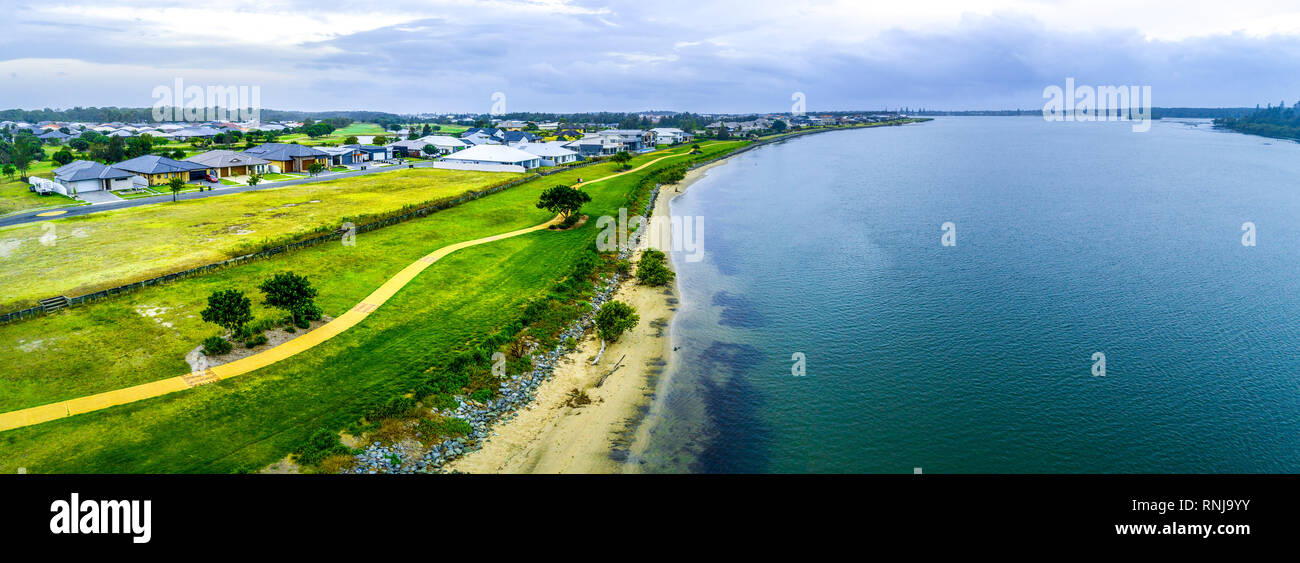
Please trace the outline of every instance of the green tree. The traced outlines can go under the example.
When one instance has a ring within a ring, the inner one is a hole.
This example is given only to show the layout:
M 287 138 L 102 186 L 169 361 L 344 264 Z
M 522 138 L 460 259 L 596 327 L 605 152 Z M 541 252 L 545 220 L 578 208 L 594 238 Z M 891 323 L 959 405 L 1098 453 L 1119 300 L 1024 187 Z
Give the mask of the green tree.
M 314 300 L 318 292 L 311 285 L 307 278 L 291 272 L 277 274 L 263 282 L 259 287 L 264 296 L 264 305 L 284 310 L 291 314 L 296 324 L 301 323 L 309 318 L 315 310 Z
M 251 302 L 241 291 L 232 289 L 215 292 L 209 295 L 207 308 L 201 311 L 200 315 L 203 321 L 213 323 L 228 329 L 232 335 L 239 335 L 246 324 L 252 320 Z
M 563 185 L 559 185 L 543 191 L 535 207 L 542 209 L 546 209 L 551 212 L 561 214 L 566 223 L 570 217 L 580 209 L 583 204 L 591 201 L 590 195 L 579 189 Z
M 307 170 L 311 176 L 315 176 L 324 171 L 325 167 L 319 162 L 314 162 L 308 166 Z
M 622 334 L 636 326 L 639 321 L 639 316 L 634 307 L 620 301 L 609 301 L 603 304 L 595 316 L 595 323 L 598 337 L 602 340 L 602 348 L 592 363 L 595 364 L 603 353 L 606 343 L 616 342 Z
M 665 253 L 656 249 L 647 249 L 642 254 L 637 267 L 636 278 L 643 284 L 656 287 L 665 285 L 675 279 L 675 274 L 667 265 L 667 258 Z
M 61 166 L 69 163 L 74 159 L 73 154 L 69 151 L 67 147 L 65 147 L 54 153 L 51 157 L 54 162 Z
M 168 185 L 173 195 L 173 200 L 174 202 L 178 201 L 178 195 L 185 185 L 185 181 L 178 177 L 173 177 L 168 181 Z
M 351 145 L 358 144 L 358 138 L 355 136 L 349 136 L 344 139 L 343 144 L 347 145 Z
M 631 168 L 629 163 L 632 158 L 631 154 L 625 151 L 621 151 L 613 155 L 610 159 L 614 162 L 620 164 L 623 169 Z
M 431 156 L 437 153 L 437 147 L 431 144 L 427 144 L 422 147 L 422 152 L 426 155 Z
M 388 142 L 388 138 L 382 135 L 377 136 L 373 137 L 372 142 L 373 145 L 378 145 L 382 146 Z
M 82 138 L 75 138 L 69 141 L 68 146 L 74 150 L 81 152 L 88 150 L 90 146 L 89 142 Z
M 247 185 L 252 186 L 256 186 L 262 179 L 262 175 L 254 173 L 250 175 L 247 181 Z
M 14 175 L 16 171 L 15 166 L 6 162 L 1 170 L 5 176 L 11 179 Z

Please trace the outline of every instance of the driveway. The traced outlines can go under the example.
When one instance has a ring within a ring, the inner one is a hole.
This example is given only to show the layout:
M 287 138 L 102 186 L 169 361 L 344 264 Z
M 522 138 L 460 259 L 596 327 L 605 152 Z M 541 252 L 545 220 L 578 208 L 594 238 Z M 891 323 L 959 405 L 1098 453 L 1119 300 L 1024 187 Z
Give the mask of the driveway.
M 105 190 L 90 191 L 78 192 L 76 197 L 93 205 L 111 203 L 124 201 L 125 200 Z

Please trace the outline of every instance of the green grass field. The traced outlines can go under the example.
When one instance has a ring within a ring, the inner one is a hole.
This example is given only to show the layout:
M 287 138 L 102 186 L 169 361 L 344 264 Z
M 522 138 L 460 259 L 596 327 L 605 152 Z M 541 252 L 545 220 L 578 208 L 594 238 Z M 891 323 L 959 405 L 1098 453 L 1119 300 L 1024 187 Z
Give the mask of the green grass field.
M 0 311 L 19 309 L 34 304 L 38 299 L 55 295 L 79 295 L 220 260 L 243 253 L 253 244 L 312 232 L 323 226 L 340 226 L 346 217 L 395 210 L 403 205 L 439 199 L 519 176 L 515 174 L 418 169 L 255 191 L 175 203 L 165 203 L 16 226 L 0 229 Z M 52 224 L 58 238 L 48 247 L 38 241 L 45 234 Z
M 547 292 L 595 239 L 595 220 L 567 232 L 543 231 L 462 250 L 433 265 L 362 324 L 288 361 L 222 383 L 0 434 L 0 474 L 24 467 L 30 472 L 225 472 L 241 468 L 259 468 L 280 458 L 318 427 L 338 428 L 356 420 L 366 409 L 414 386 L 429 366 L 439 365 L 517 318 L 528 301 Z M 533 205 L 540 191 L 552 185 L 609 174 L 612 163 L 558 174 L 413 221 L 358 235 L 355 246 L 326 244 L 19 323 L 0 327 L 0 363 L 24 366 L 0 379 L 0 409 L 7 410 L 185 373 L 184 353 L 218 329 L 196 319 L 206 293 L 218 288 L 237 287 L 249 292 L 262 278 L 287 269 L 309 276 L 320 289 L 319 303 L 330 316 L 340 314 L 411 261 L 443 245 L 540 223 L 551 215 Z M 615 215 L 637 180 L 649 171 L 687 160 L 665 160 L 646 170 L 588 186 L 593 201 L 582 210 L 589 215 Z M 740 143 L 708 145 L 704 159 Z M 636 157 L 634 164 L 660 157 L 662 153 Z

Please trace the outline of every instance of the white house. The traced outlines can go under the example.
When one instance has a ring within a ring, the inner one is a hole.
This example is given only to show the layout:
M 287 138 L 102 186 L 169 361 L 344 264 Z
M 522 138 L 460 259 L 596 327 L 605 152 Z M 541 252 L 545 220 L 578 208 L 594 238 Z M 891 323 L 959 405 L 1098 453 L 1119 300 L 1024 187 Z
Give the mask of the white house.
M 670 145 L 689 142 L 694 138 L 691 134 L 677 128 L 654 128 L 649 130 L 655 135 L 655 139 L 656 144 L 665 144 Z
M 497 171 L 521 171 L 542 166 L 541 158 L 537 155 L 514 148 L 502 145 L 489 145 L 485 144 L 471 147 L 443 157 L 441 163 L 448 163 L 470 169 Z
M 446 155 L 454 153 L 469 147 L 469 144 L 457 138 L 445 135 L 431 135 L 419 139 L 427 144 L 431 144 L 437 148 L 438 155 Z
M 520 145 L 516 147 L 525 152 L 536 155 L 542 159 L 541 162 L 543 166 L 553 166 L 576 161 L 580 159 L 579 153 L 564 147 L 566 143 L 561 141 L 554 141 L 543 143 L 528 143 Z

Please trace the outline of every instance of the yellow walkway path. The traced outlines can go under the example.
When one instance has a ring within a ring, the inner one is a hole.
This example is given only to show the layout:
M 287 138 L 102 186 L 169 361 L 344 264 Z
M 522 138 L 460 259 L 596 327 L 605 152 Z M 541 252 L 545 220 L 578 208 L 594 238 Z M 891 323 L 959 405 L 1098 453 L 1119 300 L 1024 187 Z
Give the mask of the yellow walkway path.
M 560 221 L 560 216 L 548 222 L 527 228 L 444 246 L 412 263 L 388 280 L 357 305 L 339 317 L 308 333 L 270 349 L 236 361 L 189 374 L 59 402 L 0 414 L 0 432 L 46 422 L 167 394 L 249 373 L 313 348 L 359 323 L 387 301 L 425 269 L 442 258 L 461 249 L 521 235 L 544 229 Z M 597 182 L 637 171 L 665 159 L 687 154 L 666 155 L 635 168 L 578 184 L 579 186 Z

